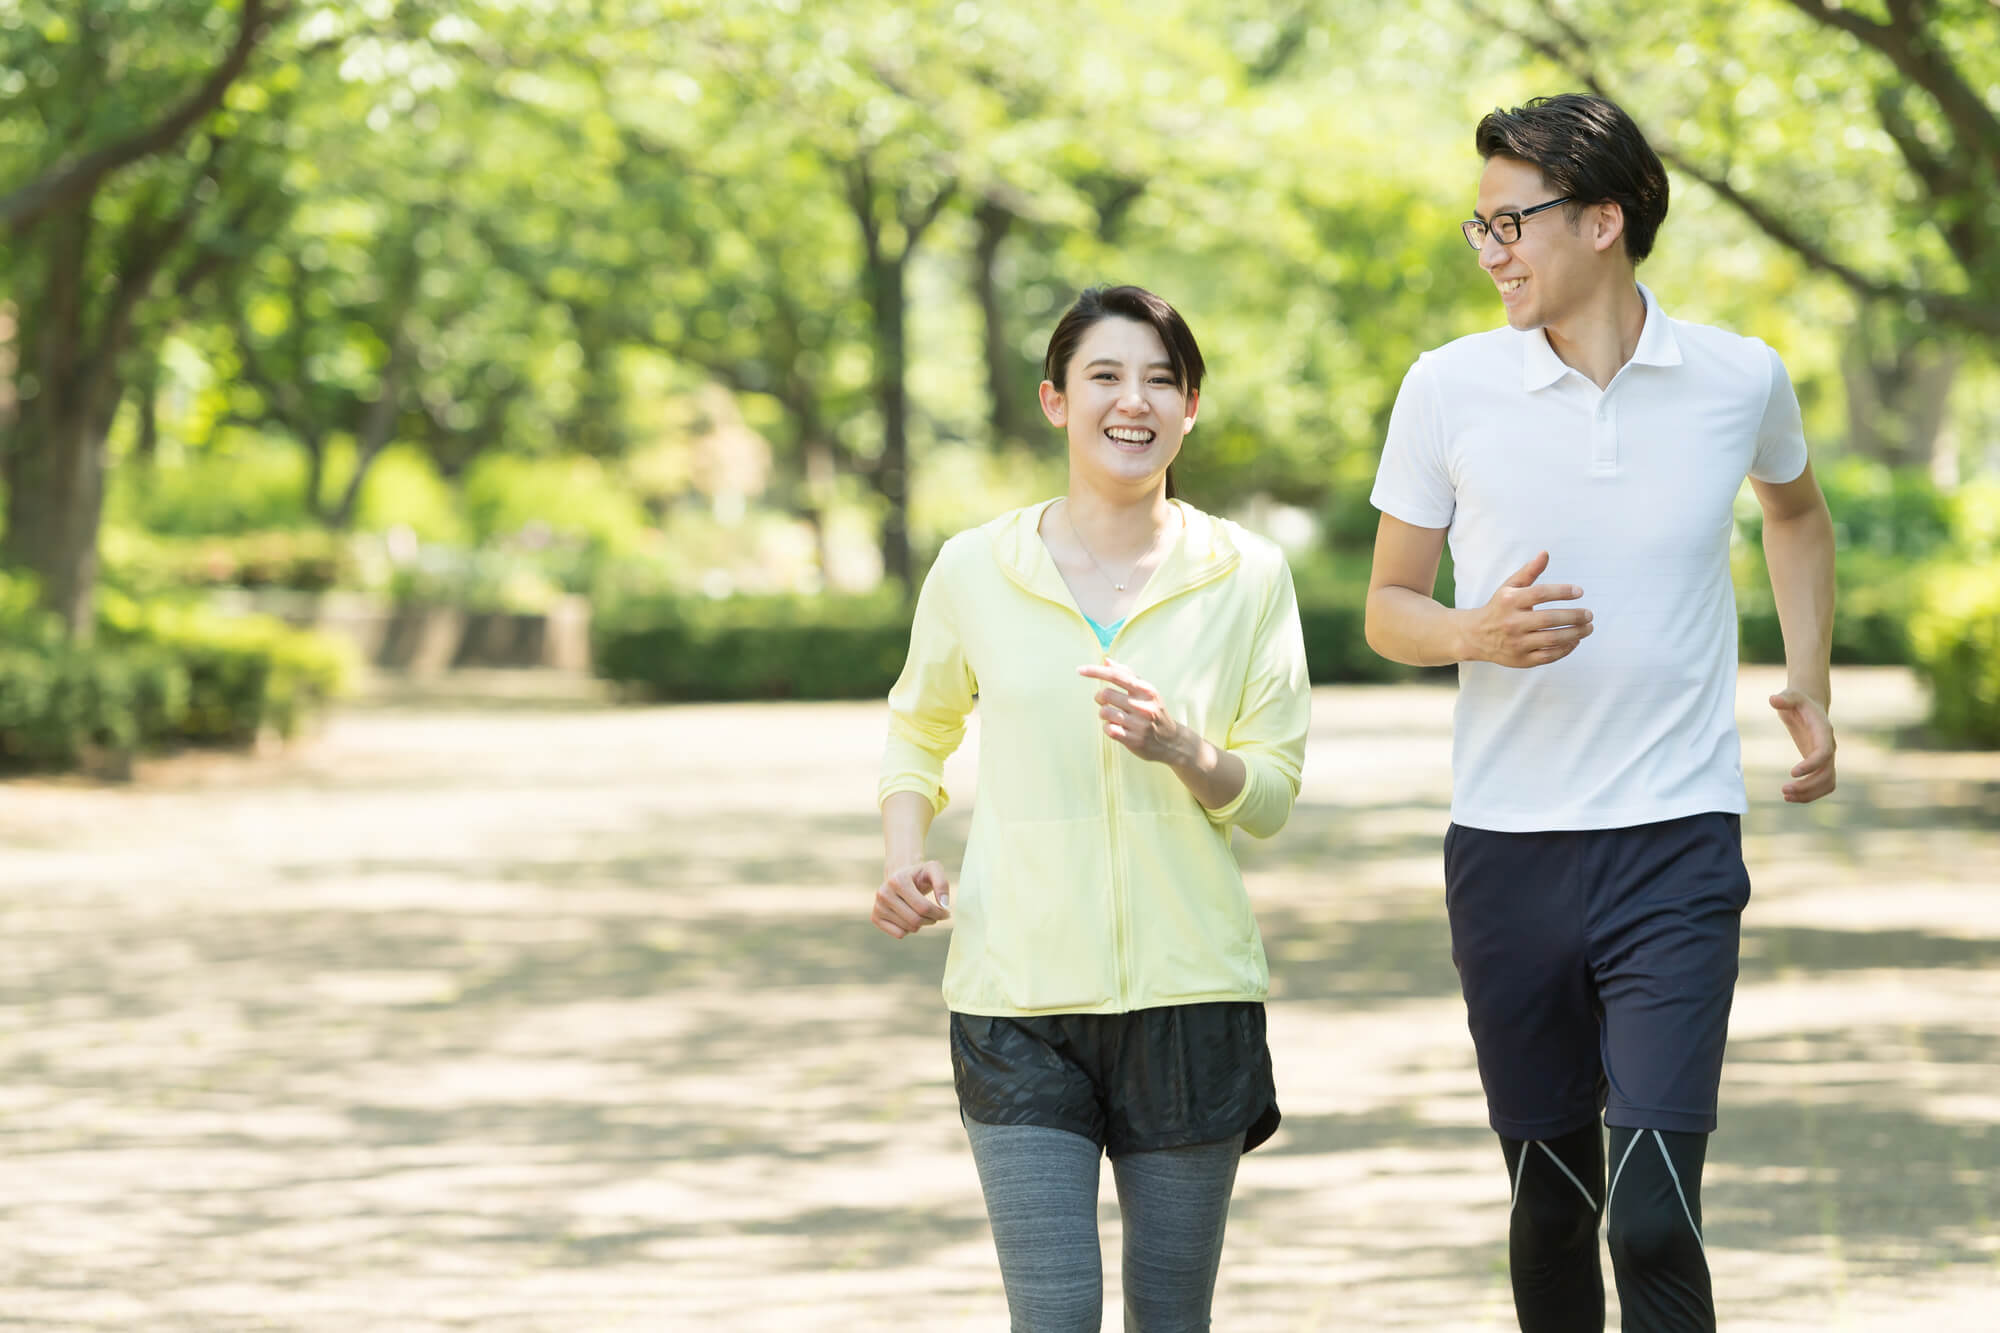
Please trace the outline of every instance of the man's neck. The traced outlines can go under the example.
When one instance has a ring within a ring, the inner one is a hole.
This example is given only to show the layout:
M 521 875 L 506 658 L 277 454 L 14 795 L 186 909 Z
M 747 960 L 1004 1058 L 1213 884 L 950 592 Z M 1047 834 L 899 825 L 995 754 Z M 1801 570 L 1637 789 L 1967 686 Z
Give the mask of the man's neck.
M 1645 301 L 1628 274 L 1559 322 L 1544 326 L 1551 347 L 1565 364 L 1592 380 L 1602 391 L 1635 353 L 1646 319 Z

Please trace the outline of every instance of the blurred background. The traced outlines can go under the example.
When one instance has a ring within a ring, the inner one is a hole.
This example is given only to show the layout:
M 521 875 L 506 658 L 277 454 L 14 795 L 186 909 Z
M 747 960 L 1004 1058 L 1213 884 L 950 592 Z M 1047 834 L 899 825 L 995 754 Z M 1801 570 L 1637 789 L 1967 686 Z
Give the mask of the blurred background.
M 1304 790 L 1284 836 L 1240 851 L 1272 963 L 1272 1035 L 1287 1123 L 1239 1176 L 1217 1318 L 1229 1330 L 1509 1329 L 1504 1180 L 1486 1123 L 1443 920 L 1436 841 L 1448 818 L 1451 686 L 1375 658 L 1361 636 L 1375 462 L 1399 380 L 1420 351 L 1502 320 L 1458 225 L 1475 199 L 1477 117 L 1543 92 L 1594 87 L 1628 106 L 1670 163 L 1673 209 L 1642 276 L 1671 314 L 1764 337 L 1788 362 L 1838 531 L 1840 794 L 1804 809 L 1776 799 L 1794 751 L 1763 701 L 1784 674 L 1753 502 L 1737 510 L 1747 857 L 1757 874 L 1703 1223 L 1727 1326 L 1742 1333 L 1985 1331 L 2000 1290 L 2000 273 L 2000 13 L 1989 0 L 1008 0 L 0 0 L 0 1220 L 0 1325 L 88 1331 L 991 1329 L 1004 1308 L 979 1191 L 958 1124 L 937 988 L 949 927 L 892 943 L 865 919 L 881 856 L 874 773 L 913 588 L 947 535 L 1063 486 L 1062 445 L 1034 401 L 1045 338 L 1081 286 L 1136 281 L 1187 314 L 1211 368 L 1178 478 L 1188 498 L 1280 540 L 1293 559 L 1316 690 Z M 963 851 L 978 742 L 976 715 L 931 846 L 949 866 Z
M 2000 18 L 1982 2 L 1829 8 L 1816 0 L 1699 0 L 1674 6 L 1549 0 L 890 3 L 886 0 L 266 3 L 262 0 L 0 1 L 0 465 L 7 495 L 0 547 L 0 758 L 12 766 L 110 765 L 136 748 L 282 732 L 367 672 L 538 665 L 597 674 L 659 699 L 876 697 L 900 665 L 908 590 L 947 534 L 1061 487 L 1061 444 L 1035 408 L 1040 353 L 1056 314 L 1082 285 L 1144 283 L 1185 311 L 1212 366 L 1183 492 L 1283 541 L 1297 568 L 1318 681 L 1393 678 L 1362 644 L 1357 620 L 1374 517 L 1366 496 L 1399 377 L 1421 349 L 1500 322 L 1497 303 L 1455 228 L 1474 197 L 1476 117 L 1543 91 L 1597 88 L 1628 106 L 1671 163 L 1673 212 L 1643 276 L 1672 314 L 1764 337 L 1789 364 L 1841 538 L 1838 662 L 1912 664 L 1935 693 L 1940 736 L 2000 744 Z M 1738 550 L 1745 661 L 1778 660 L 1780 645 L 1749 507 Z

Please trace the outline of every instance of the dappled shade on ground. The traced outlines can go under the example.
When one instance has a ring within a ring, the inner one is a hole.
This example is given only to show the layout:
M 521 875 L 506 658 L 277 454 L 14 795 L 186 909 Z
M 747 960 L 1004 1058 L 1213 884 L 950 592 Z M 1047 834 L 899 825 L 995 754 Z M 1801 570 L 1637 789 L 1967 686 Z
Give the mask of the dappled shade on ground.
M 891 943 L 865 921 L 880 840 L 871 806 L 883 712 L 871 704 L 611 710 L 522 705 L 487 709 L 416 703 L 351 711 L 285 757 L 168 763 L 126 789 L 53 781 L 0 786 L 1 910 L 13 964 L 0 979 L 3 1212 L 15 1241 L 0 1265 L 0 1322 L 90 1330 L 995 1329 L 1003 1324 L 996 1266 L 953 1102 L 937 984 L 945 936 Z M 1755 808 L 1745 823 L 1756 888 L 1706 1203 L 1725 1326 L 1734 1329 L 1978 1329 L 2000 1291 L 2000 1092 L 2000 755 L 1895 749 L 1889 739 L 1921 711 L 1906 676 L 1843 673 L 1839 804 L 1800 810 L 1772 802 L 1786 746 L 1753 672 L 1742 689 Z M 1242 849 L 1274 968 L 1271 1030 L 1286 1124 L 1242 1169 L 1217 1307 L 1219 1329 L 1506 1329 L 1505 1178 L 1481 1105 L 1443 923 L 1438 843 L 1446 815 L 1450 690 L 1424 686 L 1320 691 L 1301 807 L 1284 835 Z M 964 753 L 936 845 L 954 865 L 974 792 Z M 1106 1189 L 1107 1263 L 1116 1300 L 1116 1222 Z

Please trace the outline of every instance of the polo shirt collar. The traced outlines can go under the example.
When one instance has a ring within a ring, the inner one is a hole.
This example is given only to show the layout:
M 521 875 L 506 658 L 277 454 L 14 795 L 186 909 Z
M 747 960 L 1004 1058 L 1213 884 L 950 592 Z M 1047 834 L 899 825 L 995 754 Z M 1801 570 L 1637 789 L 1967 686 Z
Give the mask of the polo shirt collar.
M 1645 306 L 1645 318 L 1640 337 L 1629 363 L 1656 366 L 1682 365 L 1683 357 L 1669 320 L 1660 309 L 1652 293 L 1642 284 L 1636 284 Z M 1554 352 L 1543 329 L 1537 328 L 1523 334 L 1523 389 L 1533 392 L 1556 383 L 1572 369 Z

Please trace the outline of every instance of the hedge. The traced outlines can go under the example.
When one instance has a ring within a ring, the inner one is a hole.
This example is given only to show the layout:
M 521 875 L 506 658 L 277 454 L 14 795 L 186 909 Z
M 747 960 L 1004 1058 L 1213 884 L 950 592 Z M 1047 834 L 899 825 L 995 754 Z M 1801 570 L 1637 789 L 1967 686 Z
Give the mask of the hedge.
M 123 755 L 187 744 L 245 744 L 267 731 L 290 736 L 310 713 L 343 688 L 349 660 L 342 647 L 331 640 L 263 617 L 226 618 L 190 607 L 143 606 L 109 589 L 100 593 L 97 632 L 88 648 L 67 643 L 54 616 L 34 608 L 26 583 L 0 576 L 0 768 L 71 768 L 96 753 Z
M 909 641 L 909 611 L 900 602 L 881 597 L 839 599 L 741 598 L 710 602 L 658 602 L 600 617 L 593 634 L 595 671 L 639 697 L 664 701 L 882 698 L 892 687 L 903 665 Z M 1316 684 L 1408 679 L 1414 672 L 1373 654 L 1362 637 L 1362 606 L 1358 595 L 1350 599 L 1314 598 L 1303 602 L 1300 611 L 1310 678 Z
M 1922 593 L 1908 626 L 1915 668 L 1932 692 L 1931 727 L 1940 739 L 1948 743 L 2000 749 L 2000 561 L 1934 565 L 1925 571 L 1921 583 Z

